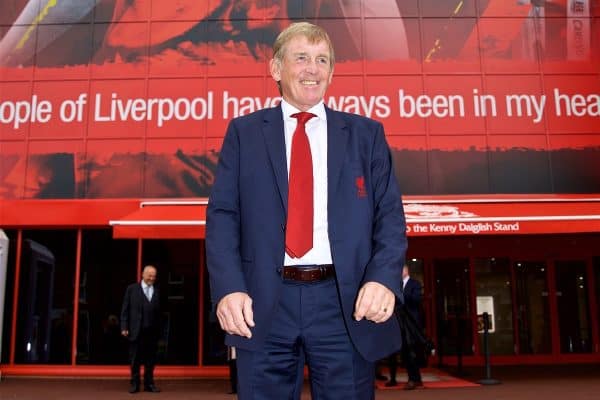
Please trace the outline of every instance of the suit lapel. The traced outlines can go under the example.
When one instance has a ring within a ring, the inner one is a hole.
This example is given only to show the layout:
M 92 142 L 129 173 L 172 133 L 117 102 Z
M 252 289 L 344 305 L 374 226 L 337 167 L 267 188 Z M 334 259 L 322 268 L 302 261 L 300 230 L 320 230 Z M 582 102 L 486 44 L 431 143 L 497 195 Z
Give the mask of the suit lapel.
M 270 160 L 276 179 L 277 184 L 284 209 L 287 214 L 288 194 L 288 184 L 286 151 L 283 118 L 281 106 L 279 106 L 266 111 L 263 126 L 263 134 L 267 148 Z M 330 204 L 333 204 L 332 197 L 335 193 L 339 180 L 344 162 L 348 140 L 348 129 L 345 122 L 340 116 L 329 108 L 325 107 L 327 116 L 328 154 L 327 158 L 328 178 L 328 195 Z
M 340 115 L 327 107 L 325 107 L 327 116 L 327 132 L 328 138 L 327 149 L 328 187 L 328 202 L 330 205 L 335 203 L 333 200 L 338 184 L 344 162 L 348 142 L 349 132 L 345 122 Z
M 287 215 L 288 193 L 288 187 L 287 164 L 286 156 L 285 135 L 281 105 L 270 109 L 266 111 L 263 124 L 263 133 L 271 164 L 275 176 L 281 199 L 284 209 Z

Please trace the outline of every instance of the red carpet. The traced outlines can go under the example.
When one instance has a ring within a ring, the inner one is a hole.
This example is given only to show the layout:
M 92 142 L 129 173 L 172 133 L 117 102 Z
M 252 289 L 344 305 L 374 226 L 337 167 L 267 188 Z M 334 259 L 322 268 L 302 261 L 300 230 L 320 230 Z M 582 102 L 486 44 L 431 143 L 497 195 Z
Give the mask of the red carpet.
M 462 379 L 458 378 L 437 369 L 430 368 L 421 370 L 423 382 L 425 388 L 446 388 L 469 387 L 477 387 L 481 385 Z M 402 390 L 407 380 L 406 373 L 403 371 L 397 374 L 398 386 L 388 387 L 385 386 L 386 381 L 376 381 L 376 385 L 377 389 L 386 390 Z

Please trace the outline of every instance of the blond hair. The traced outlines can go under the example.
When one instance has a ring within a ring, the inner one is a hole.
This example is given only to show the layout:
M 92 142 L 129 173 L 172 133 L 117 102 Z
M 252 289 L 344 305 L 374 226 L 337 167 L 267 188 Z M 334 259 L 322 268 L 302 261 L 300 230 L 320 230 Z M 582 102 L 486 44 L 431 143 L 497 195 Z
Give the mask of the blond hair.
M 273 45 L 273 57 L 277 62 L 281 62 L 284 56 L 287 44 L 294 38 L 300 36 L 304 36 L 309 42 L 313 44 L 325 41 L 328 46 L 330 55 L 330 67 L 333 68 L 335 61 L 334 51 L 332 43 L 326 31 L 321 27 L 308 22 L 297 22 L 291 24 L 278 35 Z

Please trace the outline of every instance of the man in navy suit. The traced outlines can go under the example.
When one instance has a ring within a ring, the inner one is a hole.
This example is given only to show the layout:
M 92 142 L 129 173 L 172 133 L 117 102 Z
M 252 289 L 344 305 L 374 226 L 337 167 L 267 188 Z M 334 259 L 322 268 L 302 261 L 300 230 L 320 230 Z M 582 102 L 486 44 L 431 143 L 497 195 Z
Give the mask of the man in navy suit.
M 227 130 L 207 211 L 206 245 L 212 297 L 221 327 L 227 332 L 226 343 L 237 350 L 239 399 L 300 399 L 304 364 L 308 365 L 313 399 L 374 399 L 374 361 L 398 350 L 402 344 L 396 318 L 391 318 L 396 301 L 402 301 L 401 274 L 407 244 L 401 198 L 382 124 L 370 119 L 328 109 L 323 102 L 325 91 L 333 79 L 334 53 L 329 36 L 321 27 L 305 22 L 289 25 L 274 42 L 270 71 L 284 98 L 279 106 L 232 119 Z
M 131 373 L 131 386 L 129 392 L 134 393 L 139 392 L 140 380 L 140 364 L 144 362 L 144 391 L 155 392 L 161 391 L 155 386 L 153 377 L 160 327 L 160 303 L 159 292 L 155 286 L 157 272 L 155 266 L 147 265 L 143 269 L 141 282 L 133 283 L 127 287 L 124 297 L 121 314 L 121 334 L 129 340 L 129 350 Z
M 403 269 L 403 287 L 404 303 L 407 310 L 410 314 L 415 322 L 419 325 L 418 328 L 421 329 L 422 324 L 420 312 L 422 297 L 422 288 L 420 282 L 410 277 L 409 267 L 405 265 Z M 412 390 L 416 388 L 423 388 L 423 385 L 419 368 L 415 354 L 414 349 L 409 348 L 409 346 L 402 347 L 402 358 L 406 367 L 408 376 L 408 381 L 404 388 L 406 390 Z M 406 330 L 402 331 L 406 334 Z
M 404 265 L 402 274 L 404 305 L 405 311 L 409 313 L 415 325 L 413 329 L 422 329 L 422 324 L 420 314 L 420 310 L 422 298 L 422 287 L 419 281 L 411 278 L 408 265 Z M 413 344 L 412 346 L 408 343 L 415 343 L 407 338 L 411 331 L 406 325 L 401 327 L 403 337 L 402 358 L 406 368 L 408 376 L 408 380 L 404 387 L 405 390 L 412 390 L 424 387 L 422 381 L 417 359 L 415 353 L 416 349 Z M 397 362 L 395 354 L 389 357 L 390 381 L 386 383 L 386 386 L 397 386 L 396 376 Z

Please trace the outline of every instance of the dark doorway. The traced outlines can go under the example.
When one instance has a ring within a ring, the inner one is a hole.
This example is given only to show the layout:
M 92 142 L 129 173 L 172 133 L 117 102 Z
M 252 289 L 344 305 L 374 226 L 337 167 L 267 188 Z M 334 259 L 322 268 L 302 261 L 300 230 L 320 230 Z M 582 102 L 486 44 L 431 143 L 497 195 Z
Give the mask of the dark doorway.
M 555 261 L 555 268 L 557 299 L 560 334 L 560 349 L 561 353 L 586 353 L 591 352 L 592 346 L 588 294 L 588 281 L 586 271 L 586 265 L 585 261 Z
M 442 259 L 434 260 L 434 272 L 435 276 L 437 333 L 439 351 L 444 355 L 455 355 L 460 356 L 473 354 L 473 330 L 471 314 L 471 290 L 470 267 L 468 258 L 458 258 L 454 259 Z
M 527 261 L 517 261 L 515 265 L 516 292 L 518 312 L 517 311 L 519 342 L 519 353 L 524 354 L 541 354 L 550 353 L 552 349 L 549 306 L 548 300 L 549 294 L 547 280 L 547 268 L 545 262 Z

